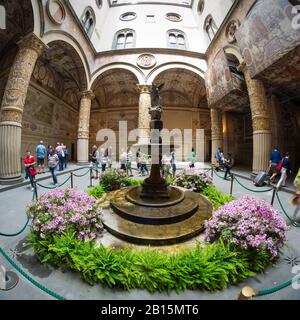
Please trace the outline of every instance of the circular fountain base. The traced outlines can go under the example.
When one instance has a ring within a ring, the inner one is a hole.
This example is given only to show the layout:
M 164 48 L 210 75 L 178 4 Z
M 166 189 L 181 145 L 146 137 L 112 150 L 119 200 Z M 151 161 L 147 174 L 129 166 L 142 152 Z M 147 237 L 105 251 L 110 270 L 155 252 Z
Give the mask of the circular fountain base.
M 116 191 L 109 194 L 107 198 L 99 203 L 99 206 L 103 208 L 104 214 L 103 224 L 108 231 L 115 236 L 121 239 L 132 243 L 144 245 L 167 245 L 182 242 L 190 239 L 200 234 L 204 228 L 204 221 L 210 219 L 212 212 L 212 206 L 211 202 L 199 194 L 190 191 L 186 191 L 175 188 L 170 188 L 170 193 L 174 197 L 169 199 L 169 203 L 164 199 L 152 200 L 154 199 L 139 199 L 138 196 L 140 189 L 135 187 L 128 187 Z M 133 203 L 132 200 L 138 200 Z
M 127 190 L 126 195 L 126 199 L 130 202 L 140 206 L 151 207 L 155 207 L 157 208 L 162 207 L 166 207 L 178 204 L 184 200 L 184 192 L 180 190 L 177 188 L 170 188 L 167 190 L 168 194 L 168 197 L 164 198 L 149 198 L 145 199 L 140 196 L 142 192 L 142 186 L 137 186 L 139 187 L 134 187 Z

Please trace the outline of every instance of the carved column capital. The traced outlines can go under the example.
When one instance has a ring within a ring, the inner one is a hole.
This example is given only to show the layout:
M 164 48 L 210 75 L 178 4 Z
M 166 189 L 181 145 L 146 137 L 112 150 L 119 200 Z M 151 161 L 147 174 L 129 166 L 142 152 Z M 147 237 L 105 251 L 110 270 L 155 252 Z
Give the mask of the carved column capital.
M 82 99 L 88 99 L 92 100 L 95 99 L 95 96 L 93 92 L 94 91 L 88 90 L 84 91 L 83 91 L 79 93 L 79 97 Z
M 39 56 L 41 55 L 43 51 L 49 48 L 45 43 L 34 34 L 30 34 L 22 38 L 18 43 L 18 45 L 21 50 L 24 49 L 29 49 L 34 50 L 37 54 Z
M 137 86 L 141 94 L 143 93 L 150 94 L 151 94 L 152 86 L 153 85 L 141 84 L 137 84 Z

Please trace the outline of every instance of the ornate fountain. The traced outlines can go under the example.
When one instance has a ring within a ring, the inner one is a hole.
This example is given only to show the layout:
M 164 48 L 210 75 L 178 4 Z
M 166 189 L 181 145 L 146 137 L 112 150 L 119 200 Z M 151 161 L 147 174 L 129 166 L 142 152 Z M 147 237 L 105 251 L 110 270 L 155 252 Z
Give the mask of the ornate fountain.
M 160 103 L 159 90 L 162 86 L 157 86 L 153 85 L 152 95 L 155 105 L 149 108 L 149 112 L 151 116 L 150 125 L 151 132 L 149 145 L 140 147 L 147 147 L 152 159 L 151 172 L 150 177 L 144 180 L 143 186 L 131 187 L 127 187 L 114 192 L 109 195 L 109 204 L 104 208 L 104 226 L 109 232 L 117 237 L 132 243 L 150 245 L 165 245 L 172 244 L 184 241 L 196 236 L 203 231 L 204 221 L 210 218 L 212 211 L 212 203 L 199 194 L 167 185 L 166 180 L 161 176 L 160 167 L 163 151 L 167 147 L 170 151 L 170 145 L 164 146 L 159 132 L 163 129 L 163 122 L 161 119 L 163 109 Z

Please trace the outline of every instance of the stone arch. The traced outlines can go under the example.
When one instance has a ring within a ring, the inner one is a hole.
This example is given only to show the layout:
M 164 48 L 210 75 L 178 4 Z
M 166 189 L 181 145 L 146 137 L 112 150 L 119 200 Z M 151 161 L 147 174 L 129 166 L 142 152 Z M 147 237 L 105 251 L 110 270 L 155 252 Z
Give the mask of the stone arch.
M 240 64 L 243 63 L 244 60 L 242 55 L 238 47 L 233 45 L 228 45 L 223 48 L 223 50 L 224 50 L 226 54 L 230 54 L 236 57 Z
M 174 62 L 170 63 L 163 64 L 155 68 L 150 72 L 146 78 L 146 82 L 147 84 L 151 84 L 155 79 L 158 75 L 165 71 L 173 69 L 182 69 L 190 71 L 194 73 L 204 80 L 204 71 L 199 68 L 189 64 L 183 63 L 172 63 Z
M 140 83 L 144 83 L 146 79 L 144 73 L 137 67 L 128 63 L 113 63 L 104 66 L 100 68 L 93 72 L 91 76 L 90 89 L 94 86 L 96 80 L 103 74 L 110 70 L 118 69 L 122 69 L 130 72 L 135 76 L 137 80 L 137 84 Z
M 86 84 L 85 88 L 82 88 L 85 90 L 89 88 L 90 84 L 90 80 L 91 76 L 90 67 L 88 60 L 84 52 L 81 47 L 77 41 L 77 40 L 67 33 L 58 31 L 54 31 L 56 32 L 50 32 L 43 36 L 42 41 L 49 46 L 50 45 L 56 42 L 59 42 L 63 44 L 67 47 L 69 48 L 69 50 L 76 54 L 83 68 L 83 73 L 85 74 L 81 75 L 86 79 Z

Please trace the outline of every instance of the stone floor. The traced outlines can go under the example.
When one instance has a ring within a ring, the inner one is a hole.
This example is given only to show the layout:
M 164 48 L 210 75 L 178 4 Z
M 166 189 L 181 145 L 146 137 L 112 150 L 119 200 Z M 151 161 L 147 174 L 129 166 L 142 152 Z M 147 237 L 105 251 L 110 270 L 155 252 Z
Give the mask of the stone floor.
M 18 264 L 24 271 L 41 284 L 68 299 L 127 300 L 170 300 L 218 300 L 222 299 L 229 300 L 236 299 L 242 287 L 246 285 L 252 286 L 256 290 L 268 289 L 293 277 L 291 259 L 300 256 L 300 248 L 299 244 L 300 234 L 300 229 L 290 226 L 288 233 L 289 240 L 279 261 L 273 268 L 269 268 L 265 273 L 249 279 L 244 282 L 221 291 L 211 293 L 204 291 L 191 291 L 187 290 L 178 294 L 174 292 L 169 295 L 165 293 L 158 293 L 152 294 L 143 290 L 133 290 L 129 292 L 105 288 L 100 285 L 90 286 L 82 281 L 77 273 L 69 272 L 62 272 L 45 265 L 40 264 L 31 249 L 26 248 L 26 237 L 29 227 L 21 235 L 14 237 L 0 237 L 0 244 Z M 0 188 L 0 232 L 12 233 L 22 228 L 26 221 L 25 206 L 31 201 L 32 195 L 29 186 L 21 184 L 18 188 L 8 190 L 4 187 Z M 19 273 L 20 279 L 18 285 L 10 291 L 0 291 L 0 300 L 15 299 L 29 299 L 36 300 L 53 298 L 36 287 Z M 278 299 L 285 300 L 300 300 L 300 290 L 294 290 L 291 286 L 276 293 L 255 299 L 261 300 L 265 299 L 270 300 Z M 233 193 L 236 198 L 249 193 L 256 197 L 271 201 L 272 191 L 264 193 L 253 193 L 249 192 L 235 182 L 233 188 Z M 174 251 L 194 245 L 196 241 L 202 241 L 203 235 L 184 244 L 176 245 L 160 248 L 160 250 Z M 291 215 L 294 208 L 289 204 L 290 193 L 285 190 L 278 193 L 286 211 Z M 214 175 L 214 183 L 221 190 L 228 193 L 230 189 L 230 182 Z M 80 178 L 74 178 L 74 185 L 81 190 L 86 190 L 90 183 L 88 175 Z M 107 234 L 103 238 L 103 243 L 107 245 L 122 246 L 128 244 Z M 251 181 L 239 177 L 240 182 L 247 187 L 254 190 L 264 190 L 265 187 L 259 188 L 254 187 Z M 0 255 L 0 265 L 4 265 L 9 270 L 13 269 L 4 258 Z M 250 172 L 241 168 L 235 170 L 240 175 L 250 176 Z M 40 182 L 45 185 L 51 187 L 51 178 Z M 63 182 L 69 175 L 59 176 L 59 183 Z M 49 173 L 37 177 L 42 179 L 49 177 Z M 279 203 L 275 199 L 274 206 L 280 210 Z M 187 167 L 187 164 L 181 163 L 177 167 Z M 80 168 L 75 165 L 70 165 L 69 169 Z M 86 169 L 82 169 L 78 174 L 84 173 Z M 64 186 L 70 187 L 70 181 Z M 206 163 L 201 167 L 208 167 Z M 38 193 L 42 192 L 39 187 Z

